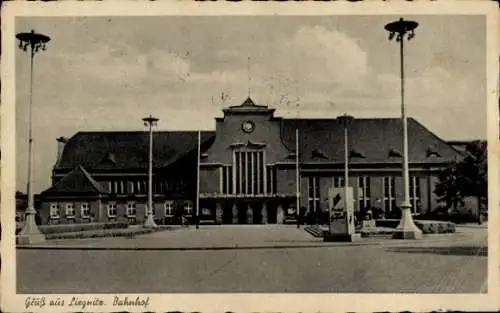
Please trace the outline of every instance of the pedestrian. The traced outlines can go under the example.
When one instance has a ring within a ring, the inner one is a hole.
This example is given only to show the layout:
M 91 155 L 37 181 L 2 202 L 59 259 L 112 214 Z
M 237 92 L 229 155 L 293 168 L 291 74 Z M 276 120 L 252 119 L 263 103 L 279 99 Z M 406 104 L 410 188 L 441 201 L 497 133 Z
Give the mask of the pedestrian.
M 182 214 L 181 218 L 182 220 L 182 226 L 188 228 L 189 230 L 189 221 L 187 217 L 186 218 L 185 214 Z

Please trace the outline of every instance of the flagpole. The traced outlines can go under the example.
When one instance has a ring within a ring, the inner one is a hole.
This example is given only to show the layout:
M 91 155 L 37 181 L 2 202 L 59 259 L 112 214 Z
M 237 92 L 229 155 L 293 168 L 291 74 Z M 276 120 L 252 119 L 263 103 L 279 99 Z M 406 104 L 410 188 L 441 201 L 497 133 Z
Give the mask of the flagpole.
M 299 130 L 300 129 L 296 128 L 296 200 L 297 220 L 297 228 L 299 228 L 300 222 L 300 185 L 299 164 Z
M 201 131 L 198 131 L 197 153 L 197 181 L 196 202 L 196 229 L 199 229 L 200 219 L 199 203 L 200 193 L 200 164 L 201 144 Z

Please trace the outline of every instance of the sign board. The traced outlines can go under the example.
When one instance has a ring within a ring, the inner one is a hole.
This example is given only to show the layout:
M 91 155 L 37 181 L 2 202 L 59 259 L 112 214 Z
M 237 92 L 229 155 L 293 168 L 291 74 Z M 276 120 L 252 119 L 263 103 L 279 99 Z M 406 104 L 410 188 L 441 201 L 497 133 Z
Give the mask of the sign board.
M 365 231 L 371 231 L 376 230 L 376 221 L 374 220 L 363 220 L 362 223 L 362 229 Z
M 354 230 L 354 224 L 353 191 L 352 187 L 347 187 L 346 191 L 344 187 L 340 188 L 330 188 L 328 197 L 329 201 L 330 214 L 330 218 L 329 229 L 331 234 L 348 235 L 353 235 L 355 231 Z M 345 200 L 347 195 L 347 201 Z

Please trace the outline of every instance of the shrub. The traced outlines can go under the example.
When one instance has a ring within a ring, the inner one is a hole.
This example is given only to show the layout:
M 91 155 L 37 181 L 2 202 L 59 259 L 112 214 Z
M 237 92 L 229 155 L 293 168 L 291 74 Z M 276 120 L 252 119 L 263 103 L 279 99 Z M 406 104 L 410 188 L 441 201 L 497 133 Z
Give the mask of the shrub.
M 456 232 L 455 223 L 449 222 L 448 221 L 414 220 L 415 225 L 421 229 L 424 234 L 433 234 L 452 233 Z M 379 227 L 396 228 L 399 223 L 399 219 L 387 219 L 385 220 L 376 220 L 376 226 Z
M 63 239 L 80 239 L 91 238 L 114 237 L 128 237 L 132 238 L 137 235 L 147 234 L 158 231 L 166 230 L 168 228 L 162 227 L 163 228 L 148 229 L 144 228 L 126 229 L 105 229 L 85 231 L 81 231 L 66 233 L 54 233 L 46 235 L 46 239 L 50 240 Z
M 45 235 L 59 233 L 65 233 L 85 231 L 93 230 L 110 229 L 123 229 L 128 227 L 128 222 L 110 222 L 108 223 L 91 223 L 71 224 L 45 225 L 39 226 L 39 230 Z

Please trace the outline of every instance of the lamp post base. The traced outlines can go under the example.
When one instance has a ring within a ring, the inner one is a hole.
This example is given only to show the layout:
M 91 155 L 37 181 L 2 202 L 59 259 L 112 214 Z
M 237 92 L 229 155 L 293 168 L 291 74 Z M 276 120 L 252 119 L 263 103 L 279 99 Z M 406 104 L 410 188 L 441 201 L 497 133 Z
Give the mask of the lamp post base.
M 152 215 L 150 214 L 149 214 L 146 219 L 143 226 L 145 227 L 143 228 L 154 228 L 158 227 L 154 220 Z
M 422 238 L 422 231 L 415 224 L 411 215 L 411 207 L 410 205 L 402 207 L 402 214 L 401 219 L 399 224 L 394 231 L 392 238 L 395 239 L 402 239 L 413 240 Z
M 43 233 L 41 233 L 37 226 L 35 221 L 34 214 L 28 211 L 26 217 L 25 223 L 23 228 L 19 234 L 16 239 L 17 244 L 24 245 L 41 244 L 45 242 L 45 237 Z

